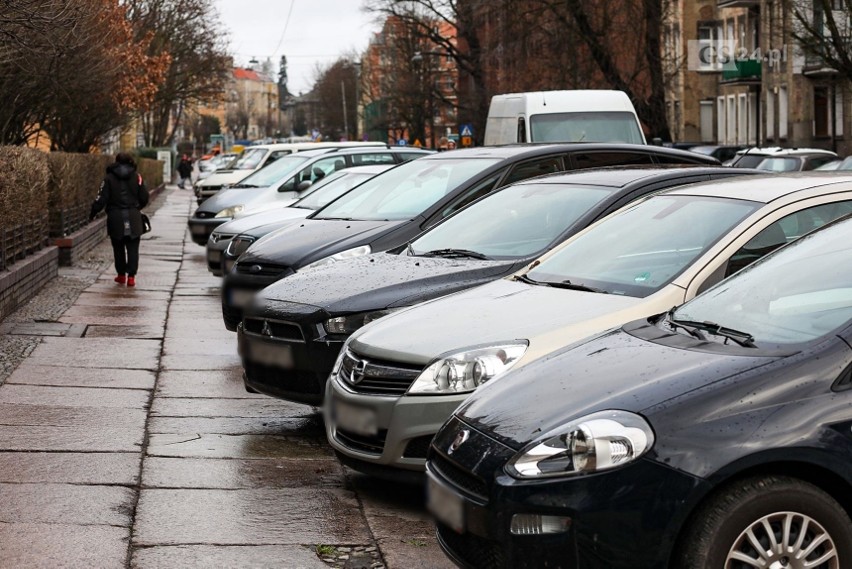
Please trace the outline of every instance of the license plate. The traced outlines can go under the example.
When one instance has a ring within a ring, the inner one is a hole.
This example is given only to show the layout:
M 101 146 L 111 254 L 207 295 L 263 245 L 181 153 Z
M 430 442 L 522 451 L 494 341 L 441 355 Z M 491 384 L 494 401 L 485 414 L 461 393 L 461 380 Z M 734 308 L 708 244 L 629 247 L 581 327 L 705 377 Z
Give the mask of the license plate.
M 438 520 L 458 533 L 464 533 L 464 502 L 462 498 L 433 477 L 429 474 L 427 486 L 427 508 Z
M 190 228 L 192 234 L 195 235 L 202 235 L 206 234 L 206 232 L 207 228 L 205 226 L 201 225 L 191 225 Z
M 333 406 L 332 410 L 334 423 L 342 429 L 363 436 L 376 436 L 378 432 L 375 410 L 369 408 L 351 405 L 345 402 L 337 400 L 333 400 Z
M 222 256 L 222 252 L 217 250 L 208 250 L 208 262 L 215 264 L 220 264 Z
M 239 289 L 230 289 L 229 293 L 230 297 L 230 304 L 235 307 L 239 308 L 243 308 L 249 305 L 257 292 L 253 290 Z
M 249 345 L 249 359 L 259 364 L 287 369 L 293 368 L 293 358 L 291 345 L 252 340 Z

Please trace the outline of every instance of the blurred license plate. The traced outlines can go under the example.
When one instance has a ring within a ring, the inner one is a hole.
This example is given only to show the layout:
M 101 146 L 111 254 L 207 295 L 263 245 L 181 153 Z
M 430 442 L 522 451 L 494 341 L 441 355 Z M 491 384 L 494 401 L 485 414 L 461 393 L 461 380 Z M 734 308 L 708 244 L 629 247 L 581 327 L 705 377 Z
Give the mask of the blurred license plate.
M 428 474 L 427 495 L 427 507 L 432 514 L 440 521 L 458 533 L 464 533 L 464 504 L 463 499 L 432 476 Z
M 363 436 L 375 436 L 378 432 L 375 410 L 364 407 L 354 406 L 342 401 L 337 400 L 333 400 L 333 417 L 336 424 L 344 430 Z
M 235 307 L 239 308 L 243 308 L 249 305 L 257 292 L 253 290 L 239 289 L 230 289 L 230 304 Z
M 190 228 L 192 234 L 195 235 L 201 235 L 206 234 L 207 230 L 206 226 L 200 225 L 191 225 Z
M 251 341 L 249 355 L 250 359 L 259 364 L 289 369 L 293 367 L 293 358 L 291 346 L 284 344 L 273 343 L 261 341 Z
M 222 252 L 217 250 L 208 250 L 208 262 L 216 264 L 220 263 L 222 256 Z

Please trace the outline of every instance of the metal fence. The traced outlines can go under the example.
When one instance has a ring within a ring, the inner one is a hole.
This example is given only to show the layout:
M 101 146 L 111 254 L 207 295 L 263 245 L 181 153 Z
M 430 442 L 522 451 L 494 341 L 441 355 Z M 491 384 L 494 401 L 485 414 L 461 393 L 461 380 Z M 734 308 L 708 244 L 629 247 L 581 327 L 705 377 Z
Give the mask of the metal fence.
M 88 224 L 89 216 L 91 204 L 79 204 L 62 209 L 56 210 L 50 212 L 50 219 L 49 236 L 55 238 L 67 236 Z
M 9 228 L 0 228 L 0 270 L 5 270 L 9 265 L 30 255 L 47 245 L 49 241 L 48 234 L 48 215 L 44 214 L 27 223 Z

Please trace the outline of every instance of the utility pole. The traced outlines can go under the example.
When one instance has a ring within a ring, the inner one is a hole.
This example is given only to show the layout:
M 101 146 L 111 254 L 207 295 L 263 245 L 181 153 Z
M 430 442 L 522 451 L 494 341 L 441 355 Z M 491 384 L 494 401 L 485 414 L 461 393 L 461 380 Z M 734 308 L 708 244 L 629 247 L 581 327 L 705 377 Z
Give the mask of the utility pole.
M 345 84 L 344 80 L 341 80 L 341 89 L 342 97 L 343 113 L 344 127 L 345 137 L 348 142 L 349 139 L 348 122 L 346 104 L 346 97 Z

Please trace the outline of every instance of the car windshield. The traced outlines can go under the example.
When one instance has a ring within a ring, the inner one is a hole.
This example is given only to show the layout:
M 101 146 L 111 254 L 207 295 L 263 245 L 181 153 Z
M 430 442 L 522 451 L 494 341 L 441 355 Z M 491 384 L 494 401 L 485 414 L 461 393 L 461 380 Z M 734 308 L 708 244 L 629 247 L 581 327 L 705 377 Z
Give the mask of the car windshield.
M 838 165 L 837 170 L 840 170 L 844 171 L 848 170 L 852 170 L 852 156 L 848 156 L 850 157 L 847 157 Z
M 557 113 L 532 115 L 530 119 L 531 142 L 606 142 L 640 144 L 644 142 L 635 116 L 628 112 L 576 112 L 574 113 Z
M 773 172 L 785 172 L 798 171 L 800 168 L 800 162 L 799 158 L 783 157 L 764 158 L 756 167 L 756 169 Z
M 246 149 L 235 161 L 232 166 L 233 169 L 256 169 L 267 152 L 267 150 L 262 148 Z
M 645 297 L 665 286 L 731 229 L 759 207 L 760 203 L 725 198 L 678 195 L 659 195 L 639 203 L 606 219 L 564 246 L 527 273 L 527 279 L 549 283 L 568 283 L 572 285 L 583 285 L 611 293 L 637 297 Z
M 250 175 L 241 181 L 237 186 L 260 187 L 266 187 L 271 186 L 279 182 L 294 171 L 308 159 L 308 158 L 295 154 L 282 157 L 265 167 Z
M 412 219 L 467 181 L 501 160 L 498 159 L 465 159 L 416 160 L 406 163 L 373 178 L 319 211 L 312 218 L 321 219 L 382 220 L 392 221 Z
M 566 184 L 524 183 L 501 190 L 473 204 L 426 233 L 411 243 L 411 252 L 416 255 L 438 250 L 463 250 L 472 251 L 491 258 L 516 258 L 532 255 L 543 250 L 597 204 L 615 192 L 616 188 L 604 186 L 582 186 Z
M 755 343 L 790 344 L 805 342 L 827 334 L 846 324 L 852 316 L 852 252 L 849 246 L 852 221 L 844 221 L 807 235 L 746 268 L 677 309 L 672 315 L 675 320 L 701 323 L 710 322 L 726 329 L 739 331 L 751 337 Z
M 310 189 L 311 193 L 295 203 L 291 207 L 310 209 L 314 210 L 319 209 L 341 196 L 356 186 L 373 177 L 376 174 L 347 172 L 345 169 L 334 173 L 314 184 Z

